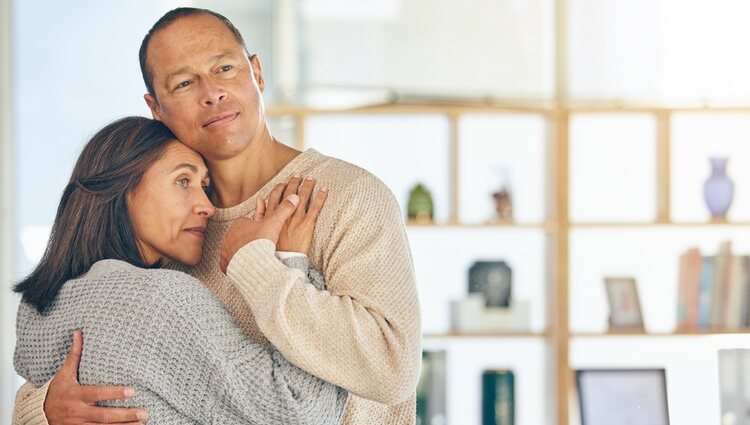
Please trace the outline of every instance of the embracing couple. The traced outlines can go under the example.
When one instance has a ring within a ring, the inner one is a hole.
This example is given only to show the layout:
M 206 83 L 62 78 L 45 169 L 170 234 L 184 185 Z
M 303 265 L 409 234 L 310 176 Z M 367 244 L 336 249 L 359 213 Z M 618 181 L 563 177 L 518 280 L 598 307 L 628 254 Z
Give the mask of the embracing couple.
M 275 140 L 268 131 L 261 94 L 265 85 L 258 57 L 248 54 L 242 36 L 227 18 L 204 9 L 180 8 L 166 13 L 145 36 L 140 51 L 140 64 L 147 90 L 145 97 L 154 119 L 128 117 L 105 126 L 85 145 L 62 196 L 45 254 L 36 269 L 14 287 L 23 297 L 17 320 L 16 371 L 28 381 L 17 393 L 14 424 L 148 423 L 263 424 L 412 424 L 415 420 L 415 390 L 420 368 L 420 315 L 412 264 L 400 208 L 388 189 L 369 172 L 312 150 L 299 152 Z

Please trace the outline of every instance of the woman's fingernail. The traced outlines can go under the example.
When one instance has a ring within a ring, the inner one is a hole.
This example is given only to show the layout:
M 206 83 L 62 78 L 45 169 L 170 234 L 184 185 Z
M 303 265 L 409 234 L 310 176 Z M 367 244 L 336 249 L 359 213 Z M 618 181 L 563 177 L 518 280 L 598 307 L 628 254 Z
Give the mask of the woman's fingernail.
M 134 389 L 130 388 L 128 388 L 124 390 L 124 396 L 127 398 L 131 398 L 135 396 L 135 392 Z
M 308 176 L 307 175 L 306 180 L 311 181 L 313 180 L 313 177 L 312 176 Z
M 320 191 L 325 192 L 329 191 L 328 190 L 328 188 L 324 186 L 324 187 L 321 188 Z
M 299 179 L 302 177 L 298 174 L 296 174 L 292 177 L 295 179 Z

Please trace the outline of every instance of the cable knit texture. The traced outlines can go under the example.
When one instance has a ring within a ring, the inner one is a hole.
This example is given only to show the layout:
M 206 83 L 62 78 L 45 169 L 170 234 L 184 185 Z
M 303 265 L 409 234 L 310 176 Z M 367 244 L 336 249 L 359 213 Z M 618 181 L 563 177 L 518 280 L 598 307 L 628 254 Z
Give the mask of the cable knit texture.
M 410 425 L 415 423 L 416 389 L 421 360 L 421 321 L 413 268 L 401 210 L 392 194 L 383 183 L 365 170 L 309 149 L 296 157 L 255 195 L 235 207 L 218 210 L 209 223 L 202 262 L 196 267 L 183 269 L 197 278 L 220 299 L 246 334 L 254 340 L 266 345 L 270 340 L 289 361 L 325 380 L 350 391 L 342 423 L 346 425 Z M 255 241 L 239 251 L 229 265 L 230 280 L 217 268 L 221 239 L 234 219 L 253 214 L 257 196 L 265 198 L 276 184 L 286 182 L 295 174 L 316 177 L 318 187 L 329 187 L 328 199 L 317 221 L 310 256 L 311 267 L 324 271 L 328 292 L 316 291 L 304 282 L 304 274 L 280 268 L 273 260 L 273 245 L 268 241 Z
M 197 280 L 179 271 L 158 269 L 146 270 L 115 259 L 97 262 L 83 277 L 66 282 L 52 305 L 42 315 L 27 303 L 20 303 L 17 321 L 17 342 L 14 360 L 16 371 L 33 384 L 42 385 L 51 379 L 63 362 L 70 348 L 72 331 L 83 329 L 85 343 L 79 371 L 79 379 L 82 384 L 131 385 L 136 389 L 136 398 L 105 405 L 146 407 L 154 424 L 321 424 L 339 424 L 346 400 L 346 392 L 305 372 L 290 363 L 275 349 L 249 341 L 220 302 Z

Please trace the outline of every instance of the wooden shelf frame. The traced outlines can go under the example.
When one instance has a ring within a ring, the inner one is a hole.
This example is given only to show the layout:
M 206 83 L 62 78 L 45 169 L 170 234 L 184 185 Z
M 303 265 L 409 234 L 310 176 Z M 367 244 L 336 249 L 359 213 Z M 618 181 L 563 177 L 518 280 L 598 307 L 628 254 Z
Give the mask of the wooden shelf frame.
M 547 342 L 549 353 L 550 385 L 556 389 L 552 400 L 548 400 L 548 412 L 556 417 L 547 419 L 549 423 L 569 425 L 568 401 L 575 390 L 571 377 L 572 371 L 569 360 L 569 349 L 571 340 L 585 338 L 661 338 L 750 333 L 750 329 L 720 329 L 680 330 L 668 333 L 626 332 L 596 333 L 574 333 L 569 330 L 569 238 L 571 231 L 582 229 L 598 229 L 617 230 L 665 228 L 709 228 L 750 227 L 750 222 L 676 222 L 671 219 L 671 121 L 674 114 L 687 111 L 693 113 L 741 113 L 750 115 L 750 108 L 714 109 L 706 108 L 684 109 L 650 108 L 620 106 L 600 107 L 596 109 L 562 106 L 556 109 L 501 106 L 465 107 L 438 105 L 389 105 L 352 109 L 328 110 L 308 109 L 300 107 L 268 107 L 268 115 L 292 116 L 295 121 L 295 146 L 300 149 L 306 148 L 304 129 L 307 117 L 334 114 L 342 115 L 359 114 L 384 115 L 417 114 L 433 114 L 445 116 L 449 123 L 449 142 L 451 159 L 449 163 L 451 207 L 448 222 L 424 224 L 406 223 L 410 229 L 477 229 L 542 230 L 548 235 L 548 250 L 547 309 L 547 331 L 541 332 L 461 334 L 449 332 L 423 335 L 426 340 L 451 340 L 473 338 L 494 338 L 506 340 L 516 338 L 538 338 Z M 549 217 L 538 223 L 460 223 L 459 187 L 461 171 L 459 157 L 461 143 L 459 127 L 462 117 L 477 113 L 501 115 L 508 114 L 536 114 L 545 118 L 549 129 L 548 152 L 547 200 Z M 569 129 L 571 116 L 590 112 L 615 114 L 628 113 L 651 114 L 657 122 L 656 130 L 657 170 L 656 176 L 657 209 L 655 222 L 571 222 L 569 216 L 569 158 L 570 152 Z
M 550 332 L 520 332 L 509 331 L 505 332 L 483 332 L 479 333 L 459 332 L 431 333 L 425 333 L 422 338 L 426 340 L 447 339 L 518 339 L 523 338 L 542 339 L 546 339 L 550 338 L 551 334 Z
M 410 229 L 475 229 L 540 230 L 546 232 L 548 243 L 547 303 L 546 314 L 548 330 L 544 332 L 511 332 L 468 334 L 450 332 L 424 334 L 424 340 L 458 340 L 475 338 L 508 340 L 522 338 L 541 339 L 548 343 L 549 385 L 555 388 L 555 397 L 548 401 L 549 423 L 568 425 L 570 416 L 568 400 L 574 395 L 575 388 L 571 379 L 572 371 L 569 360 L 570 341 L 588 338 L 668 338 L 750 333 L 750 329 L 713 329 L 679 330 L 663 333 L 631 332 L 583 333 L 571 332 L 569 328 L 569 238 L 572 231 L 587 229 L 620 230 L 666 228 L 718 229 L 736 227 L 750 227 L 750 221 L 726 221 L 686 222 L 673 221 L 671 217 L 671 122 L 674 114 L 686 112 L 702 114 L 727 113 L 750 114 L 750 107 L 736 108 L 706 108 L 682 109 L 631 107 L 620 105 L 600 106 L 596 109 L 566 106 L 533 109 L 523 105 L 516 108 L 508 106 L 459 107 L 452 105 L 389 105 L 354 109 L 322 110 L 297 107 L 268 107 L 268 115 L 292 116 L 295 121 L 295 146 L 301 150 L 306 148 L 304 129 L 307 117 L 334 114 L 342 115 L 361 114 L 380 115 L 429 114 L 445 116 L 449 123 L 449 142 L 451 159 L 449 163 L 451 207 L 448 221 L 428 224 L 406 223 Z M 527 223 L 460 223 L 459 187 L 461 171 L 458 157 L 461 144 L 459 126 L 463 117 L 477 113 L 499 115 L 524 113 L 538 115 L 546 119 L 549 130 L 547 169 L 547 217 L 543 222 Z M 630 113 L 651 114 L 657 122 L 656 131 L 657 168 L 656 179 L 656 220 L 649 222 L 571 222 L 569 216 L 569 176 L 570 152 L 569 129 L 571 116 L 593 112 L 615 114 Z
M 609 338 L 658 338 L 681 337 L 698 337 L 722 335 L 745 335 L 750 334 L 750 328 L 724 328 L 708 329 L 676 330 L 672 332 L 662 332 L 634 331 L 621 330 L 617 331 L 610 331 L 601 333 L 591 332 L 575 332 L 570 334 L 571 339 L 598 338 L 604 339 Z

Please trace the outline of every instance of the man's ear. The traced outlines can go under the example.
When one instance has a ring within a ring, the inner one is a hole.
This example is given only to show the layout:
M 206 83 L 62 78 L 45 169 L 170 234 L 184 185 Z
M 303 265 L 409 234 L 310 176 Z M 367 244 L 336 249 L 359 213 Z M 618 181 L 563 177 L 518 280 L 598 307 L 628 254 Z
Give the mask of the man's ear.
M 248 57 L 253 71 L 253 73 L 259 88 L 262 93 L 265 88 L 265 82 L 263 77 L 261 64 L 257 54 L 254 54 Z
M 155 120 L 161 121 L 159 110 L 159 106 L 158 102 L 155 97 L 148 93 L 144 94 L 144 99 L 152 114 L 152 118 Z

